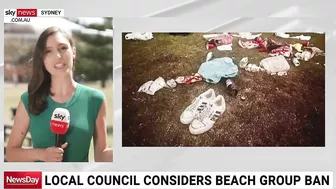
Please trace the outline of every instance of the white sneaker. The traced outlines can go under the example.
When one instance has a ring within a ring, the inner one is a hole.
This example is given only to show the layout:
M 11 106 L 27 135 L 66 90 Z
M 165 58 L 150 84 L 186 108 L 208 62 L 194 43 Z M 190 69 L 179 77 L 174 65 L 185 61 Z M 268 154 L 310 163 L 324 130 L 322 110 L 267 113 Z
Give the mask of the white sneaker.
M 211 129 L 214 125 L 217 120 L 224 112 L 226 108 L 226 106 L 224 98 L 222 95 L 218 95 L 202 113 L 201 114 L 200 113 L 198 118 L 193 120 L 189 127 L 189 129 L 190 133 L 196 135 L 204 133 Z
M 211 89 L 209 89 L 201 94 L 193 100 L 193 101 L 182 113 L 180 117 L 180 120 L 182 124 L 190 124 L 209 104 L 214 98 L 215 100 L 215 94 L 214 90 L 210 88 Z

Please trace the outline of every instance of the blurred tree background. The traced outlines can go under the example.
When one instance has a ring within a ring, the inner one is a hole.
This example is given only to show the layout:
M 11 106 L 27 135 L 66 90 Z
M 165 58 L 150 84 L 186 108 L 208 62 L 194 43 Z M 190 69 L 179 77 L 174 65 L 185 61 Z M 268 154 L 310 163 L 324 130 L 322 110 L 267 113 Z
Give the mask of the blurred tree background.
M 110 31 L 106 32 L 107 29 L 113 31 L 112 18 L 104 18 L 103 22 L 87 24 L 78 18 L 64 18 L 87 29 L 84 33 L 80 30 L 72 30 L 72 36 L 74 39 L 76 44 L 77 54 L 75 68 L 75 79 L 80 82 L 85 82 L 100 81 L 101 88 L 105 88 L 107 80 L 112 80 L 113 76 L 113 36 L 111 35 Z M 32 58 L 33 49 L 39 34 L 34 33 L 33 29 L 29 26 L 19 25 L 21 26 L 10 24 L 5 24 L 5 32 L 8 35 L 19 35 L 23 33 L 27 36 L 27 34 L 31 33 L 31 37 L 11 37 L 6 39 L 5 48 L 5 62 L 9 62 L 13 65 L 20 65 L 29 70 L 30 66 L 27 62 Z M 28 77 L 29 74 L 20 74 Z M 23 81 L 27 81 L 26 77 Z M 110 33 L 109 35 L 105 34 Z
M 113 30 L 112 22 L 112 18 L 104 18 L 104 23 L 100 24 L 95 23 L 86 25 L 82 23 L 77 20 L 69 20 L 88 29 L 99 30 L 98 34 L 93 34 L 83 33 L 79 31 L 73 31 L 73 36 L 77 42 L 76 44 L 77 54 L 76 62 L 75 67 L 75 76 L 86 81 L 95 81 L 99 80 L 101 83 L 101 87 L 105 89 L 106 81 L 111 77 L 112 79 L 113 67 L 112 57 L 113 55 L 113 41 L 112 36 L 103 35 L 99 32 L 109 29 Z

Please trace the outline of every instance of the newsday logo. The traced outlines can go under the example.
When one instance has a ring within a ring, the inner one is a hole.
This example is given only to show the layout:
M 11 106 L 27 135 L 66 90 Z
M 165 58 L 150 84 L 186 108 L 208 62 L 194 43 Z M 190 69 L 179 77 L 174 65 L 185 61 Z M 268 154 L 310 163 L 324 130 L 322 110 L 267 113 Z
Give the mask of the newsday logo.
M 4 181 L 4 187 L 5 189 L 14 188 L 34 188 L 41 189 L 42 187 L 42 172 L 5 172 L 4 175 L 5 180 Z
M 11 176 L 7 176 L 6 178 L 6 182 L 9 184 L 15 185 L 16 184 L 22 184 L 33 185 L 37 185 L 39 181 L 39 178 L 34 178 L 30 176 L 26 176 L 24 177 L 18 178 Z

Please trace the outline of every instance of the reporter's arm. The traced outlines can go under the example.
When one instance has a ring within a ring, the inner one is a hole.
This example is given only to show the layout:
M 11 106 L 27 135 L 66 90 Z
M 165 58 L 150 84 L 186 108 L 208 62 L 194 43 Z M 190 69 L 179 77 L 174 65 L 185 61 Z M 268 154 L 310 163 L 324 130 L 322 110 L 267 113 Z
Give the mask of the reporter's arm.
M 95 161 L 98 162 L 112 162 L 113 160 L 113 152 L 112 148 L 108 148 L 107 139 L 106 117 L 107 115 L 107 107 L 106 100 L 104 99 L 96 120 L 94 140 L 94 153 Z
M 28 132 L 30 119 L 26 110 L 21 100 L 20 102 L 17 109 L 13 127 L 9 137 L 9 140 L 6 149 L 6 153 L 5 157 L 8 162 L 32 162 L 36 161 L 43 160 L 44 153 L 45 149 L 35 149 L 31 148 L 27 149 L 22 148 L 22 144 Z

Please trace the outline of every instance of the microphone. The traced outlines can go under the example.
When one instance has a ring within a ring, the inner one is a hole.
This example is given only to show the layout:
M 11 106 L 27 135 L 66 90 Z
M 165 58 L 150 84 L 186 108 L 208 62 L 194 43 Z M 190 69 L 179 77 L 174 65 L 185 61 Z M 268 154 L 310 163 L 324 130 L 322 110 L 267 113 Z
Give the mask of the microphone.
M 69 127 L 70 123 L 70 114 L 68 110 L 63 108 L 56 108 L 53 113 L 51 119 L 50 123 L 51 131 L 56 134 L 56 147 L 61 147 L 61 146 L 64 142 L 64 137 Z

